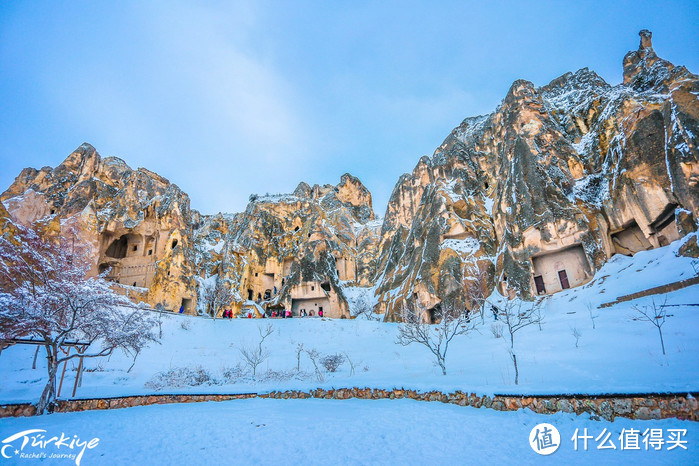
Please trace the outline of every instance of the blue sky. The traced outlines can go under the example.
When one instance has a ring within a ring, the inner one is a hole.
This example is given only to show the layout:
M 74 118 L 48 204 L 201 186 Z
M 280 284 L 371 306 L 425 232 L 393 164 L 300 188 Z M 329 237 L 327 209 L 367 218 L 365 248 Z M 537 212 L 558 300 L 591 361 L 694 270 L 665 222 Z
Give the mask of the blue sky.
M 243 211 L 251 193 L 290 192 L 300 182 L 336 184 L 345 171 L 358 176 L 373 193 L 375 211 L 382 216 L 393 186 L 401 174 L 411 170 L 422 155 L 429 155 L 464 117 L 492 112 L 515 79 L 524 78 L 540 86 L 566 72 L 589 66 L 613 85 L 621 81 L 623 54 L 638 47 L 640 28 L 652 29 L 654 49 L 662 57 L 699 73 L 699 7 L 696 2 L 496 2 L 329 2 L 292 1 L 211 2 L 141 1 L 1 2 L 0 13 L 0 191 L 7 188 L 23 167 L 56 166 L 82 142 L 91 142 L 103 156 L 121 156 L 132 168 L 145 167 L 170 179 L 191 196 L 192 207 L 206 213 Z

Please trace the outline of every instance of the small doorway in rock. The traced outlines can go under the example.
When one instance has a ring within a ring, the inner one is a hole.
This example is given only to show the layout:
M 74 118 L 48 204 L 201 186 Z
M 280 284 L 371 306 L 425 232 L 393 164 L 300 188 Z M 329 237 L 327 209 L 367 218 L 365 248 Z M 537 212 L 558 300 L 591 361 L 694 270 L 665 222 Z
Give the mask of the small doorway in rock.
M 545 294 L 546 292 L 544 283 L 543 278 L 540 274 L 534 277 L 534 278 L 536 289 L 536 291 L 538 295 Z
M 251 301 L 253 300 L 253 291 L 252 289 L 248 289 L 247 291 L 248 295 L 248 300 Z
M 323 307 L 321 306 L 318 307 L 318 312 L 321 313 L 323 312 Z
M 558 274 L 562 289 L 569 289 L 570 287 L 569 282 L 566 271 L 565 270 L 561 270 L 557 272 L 559 273 Z
M 191 303 L 192 300 L 188 298 L 182 298 L 181 303 L 181 310 L 188 311 L 190 307 Z

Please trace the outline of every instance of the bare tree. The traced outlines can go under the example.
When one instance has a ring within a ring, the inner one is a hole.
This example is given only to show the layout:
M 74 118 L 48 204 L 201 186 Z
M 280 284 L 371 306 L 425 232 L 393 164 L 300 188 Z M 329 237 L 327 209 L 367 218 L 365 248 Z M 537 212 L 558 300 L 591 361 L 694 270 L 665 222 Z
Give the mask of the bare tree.
M 640 306 L 634 305 L 632 308 L 641 316 L 636 319 L 649 322 L 657 328 L 659 337 L 661 344 L 663 355 L 667 354 L 666 353 L 664 345 L 664 341 L 662 332 L 662 328 L 668 316 L 666 312 L 667 304 L 667 296 L 661 304 L 657 304 L 653 299 L 650 305 Z
M 91 255 L 89 246 L 81 242 L 68 222 L 65 232 L 56 238 L 42 237 L 33 229 L 15 225 L 14 235 L 0 236 L 0 339 L 27 337 L 41 340 L 46 351 L 48 379 L 37 406 L 37 413 L 41 414 L 51 407 L 56 397 L 56 375 L 59 365 L 75 358 L 91 358 L 111 355 L 116 348 L 135 355 L 151 341 L 156 340 L 152 330 L 156 324 L 155 319 L 142 309 L 134 307 L 129 299 L 115 293 L 103 276 L 88 278 L 91 265 Z M 68 343 L 81 343 L 82 352 L 65 355 L 60 351 Z
M 158 313 L 157 323 L 158 327 L 158 338 L 162 340 L 162 325 L 163 315 L 165 311 L 165 307 L 163 303 L 161 302 L 157 304 L 156 303 L 155 309 Z
M 321 355 L 315 348 L 310 350 L 306 350 L 306 353 L 311 361 L 314 367 L 315 372 L 318 382 L 324 382 L 325 378 L 325 374 L 321 371 L 318 365 Z
M 510 346 L 509 351 L 515 370 L 515 384 L 518 385 L 519 373 L 516 353 L 514 347 L 514 338 L 516 333 L 523 328 L 534 324 L 538 324 L 540 320 L 538 308 L 542 302 L 533 303 L 531 308 L 527 309 L 522 309 L 523 303 L 522 299 L 514 298 L 516 299 L 506 300 L 503 306 L 496 308 L 497 315 L 507 331 L 510 337 Z
M 595 320 L 600 315 L 596 313 L 595 312 L 595 308 L 596 309 L 592 303 L 588 302 L 587 301 L 586 305 L 592 324 L 593 329 L 597 328 L 596 327 Z
M 269 357 L 269 350 L 263 347 L 263 344 L 266 338 L 273 333 L 273 328 L 271 324 L 268 324 L 264 329 L 258 326 L 258 331 L 260 335 L 260 340 L 256 346 L 252 347 L 241 347 L 239 350 L 243 358 L 246 365 L 252 370 L 253 378 L 256 376 L 256 368 Z
M 532 310 L 533 316 L 538 326 L 539 331 L 542 331 L 542 325 L 544 318 L 542 311 L 545 303 L 548 307 L 549 302 L 548 300 L 549 296 L 541 298 L 539 301 L 538 300 Z
M 355 372 L 355 365 L 351 359 L 347 352 L 345 352 L 344 355 L 349 363 L 350 365 L 350 376 L 354 376 Z
M 406 346 L 412 343 L 418 343 L 425 346 L 434 356 L 437 363 L 445 376 L 446 372 L 446 358 L 450 342 L 457 336 L 469 333 L 474 327 L 465 308 L 455 306 L 446 300 L 436 308 L 434 316 L 437 323 L 433 324 L 427 322 L 425 318 L 425 311 L 418 312 L 412 304 L 404 305 L 401 311 L 402 323 L 398 326 L 399 333 L 397 343 Z
M 301 354 L 304 350 L 304 346 L 303 343 L 299 343 L 296 348 L 297 366 L 297 372 L 300 372 L 300 362 Z
M 481 318 L 481 323 L 484 324 L 484 318 L 488 294 L 488 273 L 487 269 L 482 269 L 476 264 L 475 268 L 476 270 L 464 280 L 464 293 L 466 301 L 470 303 L 472 313 L 478 312 Z
M 235 292 L 226 282 L 221 276 L 221 273 L 216 275 L 215 283 L 206 286 L 202 285 L 203 289 L 202 293 L 202 297 L 207 308 L 207 311 L 215 320 L 221 307 L 228 305 L 235 299 Z
M 361 295 L 354 304 L 354 317 L 363 317 L 370 321 L 377 321 L 381 319 L 374 312 L 373 306 L 368 302 L 367 298 L 363 295 Z
M 582 335 L 582 333 L 576 328 L 578 327 L 572 327 L 571 330 L 571 334 L 575 339 L 575 347 L 578 348 L 578 346 L 579 340 Z

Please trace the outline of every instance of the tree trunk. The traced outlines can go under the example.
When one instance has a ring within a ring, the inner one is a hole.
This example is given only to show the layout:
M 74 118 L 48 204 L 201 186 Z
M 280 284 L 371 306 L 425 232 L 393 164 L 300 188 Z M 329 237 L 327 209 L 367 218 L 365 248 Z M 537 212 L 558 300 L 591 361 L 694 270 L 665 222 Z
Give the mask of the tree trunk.
M 46 345 L 47 357 L 47 364 L 48 380 L 37 405 L 37 415 L 45 414 L 44 413 L 48 407 L 52 404 L 55 399 L 56 394 L 55 391 L 55 384 L 58 365 L 57 360 L 57 348 L 53 345 Z
M 660 327 L 657 327 L 659 332 L 659 335 L 661 343 L 663 354 L 664 355 L 666 355 L 664 344 L 664 342 L 661 329 Z
M 513 351 L 512 353 L 512 357 L 515 371 L 515 384 L 518 385 L 518 366 L 517 362 L 516 355 Z
M 41 346 L 37 345 L 33 359 L 32 369 L 35 370 L 36 368 L 36 364 L 37 358 L 40 348 L 40 347 Z

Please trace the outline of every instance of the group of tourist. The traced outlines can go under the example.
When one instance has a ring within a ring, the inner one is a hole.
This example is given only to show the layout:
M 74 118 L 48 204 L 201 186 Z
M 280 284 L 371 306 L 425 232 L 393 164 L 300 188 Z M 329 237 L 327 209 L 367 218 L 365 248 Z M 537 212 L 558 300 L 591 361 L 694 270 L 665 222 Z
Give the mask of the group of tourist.
M 269 310 L 262 314 L 262 318 L 292 318 L 293 316 L 291 310 L 285 309 L 279 310 Z M 315 317 L 315 314 L 313 310 L 307 312 L 305 309 L 301 309 L 298 317 Z M 222 318 L 226 318 L 231 319 L 235 316 L 231 309 L 225 309 L 222 314 Z M 322 318 L 324 315 L 322 308 L 318 312 L 318 317 Z M 245 317 L 249 318 L 253 318 L 253 312 L 249 311 Z
M 294 317 L 291 310 L 284 309 L 282 310 L 270 310 L 263 314 L 263 318 L 290 318 Z M 299 313 L 298 317 L 314 317 L 315 315 L 314 311 L 312 310 L 308 312 L 303 308 Z M 323 317 L 323 311 L 321 308 L 318 312 L 318 317 Z

